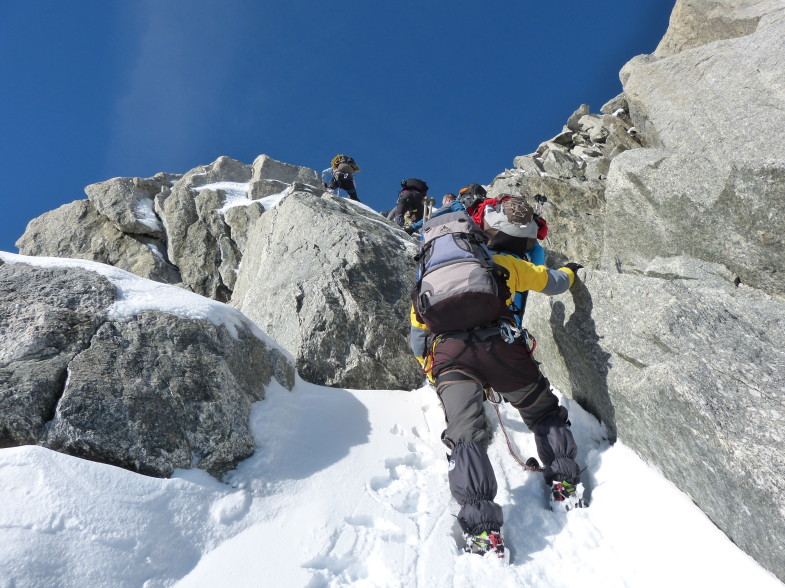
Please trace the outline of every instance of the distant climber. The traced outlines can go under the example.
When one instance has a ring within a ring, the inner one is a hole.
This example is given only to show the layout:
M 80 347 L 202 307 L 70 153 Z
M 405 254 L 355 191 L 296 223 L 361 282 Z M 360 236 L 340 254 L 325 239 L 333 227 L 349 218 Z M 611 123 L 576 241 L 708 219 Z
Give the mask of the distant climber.
M 423 218 L 426 203 L 428 187 L 427 183 L 420 179 L 416 178 L 409 178 L 401 182 L 402 189 L 399 193 L 396 208 L 389 213 L 388 219 L 392 220 L 402 227 L 407 227 Z
M 452 202 L 457 200 L 457 196 L 453 193 L 448 193 L 443 196 L 442 201 L 442 207 L 446 207 L 450 205 Z
M 349 199 L 359 202 L 354 179 L 354 174 L 360 171 L 353 158 L 343 154 L 340 154 L 335 156 L 331 162 L 331 167 L 324 171 L 322 175 L 325 188 L 332 190 L 345 190 Z
M 456 195 L 452 193 L 448 193 L 443 196 L 442 202 L 442 206 L 433 212 L 429 218 L 433 218 L 449 212 L 466 211 L 464 205 L 458 200 Z M 425 218 L 408 225 L 410 226 L 405 228 L 405 230 L 410 235 L 421 229 Z

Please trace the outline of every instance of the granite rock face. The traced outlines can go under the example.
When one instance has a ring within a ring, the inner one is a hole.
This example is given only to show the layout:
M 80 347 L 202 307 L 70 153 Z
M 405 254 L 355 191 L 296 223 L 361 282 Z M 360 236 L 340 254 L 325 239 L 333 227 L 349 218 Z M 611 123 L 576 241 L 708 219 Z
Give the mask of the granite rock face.
M 424 378 L 408 347 L 410 293 L 416 278 L 416 265 L 412 259 L 417 250 L 415 243 L 402 231 L 363 206 L 328 194 L 318 196 L 305 192 L 293 192 L 276 209 L 266 212 L 254 225 L 231 302 L 295 357 L 299 373 L 306 380 L 326 385 L 366 389 L 395 388 L 410 389 L 418 386 Z M 308 230 L 302 230 L 303 219 L 309 219 Z
M 739 38 L 755 33 L 762 20 L 766 22 L 769 18 L 777 18 L 782 7 L 781 3 L 777 0 L 740 1 L 736 0 L 703 0 L 691 1 L 680 0 L 676 4 L 672 13 L 668 30 L 654 52 L 656 57 L 664 57 L 717 41 Z
M 606 423 L 611 439 L 620 438 L 677 484 L 733 541 L 781 579 L 785 580 L 785 548 L 778 538 L 785 534 L 785 458 L 780 450 L 785 426 L 785 299 L 783 227 L 785 217 L 785 151 L 780 141 L 768 140 L 772 129 L 785 128 L 785 8 L 780 1 L 678 0 L 668 32 L 655 54 L 632 59 L 620 73 L 625 92 L 602 109 L 623 98 L 640 148 L 623 150 L 611 159 L 599 198 L 578 200 L 568 207 L 556 192 L 544 213 L 551 226 L 548 261 L 589 261 L 570 293 L 552 298 L 529 296 L 526 321 L 538 340 L 537 356 L 554 385 L 589 408 Z M 582 229 L 579 222 L 565 223 L 558 206 L 591 212 Z M 585 108 L 570 117 L 571 130 L 589 126 Z M 523 186 L 539 181 L 525 172 L 505 176 L 524 175 Z M 605 134 L 592 126 L 589 140 Z
M 12 262 L 0 263 L 0 333 L 0 447 L 37 444 L 83 458 L 104 462 L 152 476 L 168 476 L 177 468 L 200 467 L 219 477 L 252 454 L 255 446 L 249 427 L 250 404 L 264 398 L 265 387 L 275 378 L 290 389 L 294 383 L 294 367 L 278 349 L 269 346 L 253 332 L 252 324 L 233 333 L 224 326 L 160 311 L 145 311 L 123 319 L 113 316 L 112 308 L 123 296 L 113 282 L 94 271 L 61 265 L 38 267 L 34 258 L 6 256 Z
M 146 278 L 166 283 L 176 284 L 181 282 L 180 271 L 166 259 L 166 247 L 162 239 L 140 234 L 125 233 L 109 220 L 98 212 L 90 200 L 78 200 L 46 213 L 30 221 L 24 234 L 16 243 L 21 253 L 27 255 L 84 259 L 109 264 Z
M 780 162 L 774 160 L 730 159 L 710 160 L 703 154 L 655 149 L 645 149 L 623 154 L 616 162 L 608 181 L 603 262 L 606 266 L 622 267 L 629 271 L 639 271 L 655 257 L 685 256 L 723 265 L 733 274 L 730 279 L 778 295 L 785 293 L 785 275 L 782 270 L 785 252 L 785 158 Z
M 320 198 L 325 193 L 320 175 L 312 169 L 284 163 L 261 154 L 251 166 L 224 156 L 179 176 L 159 174 L 153 178 L 116 178 L 86 187 L 89 199 L 74 202 L 33 220 L 17 244 L 23 254 L 81 258 L 113 265 L 161 282 L 173 284 L 221 302 L 232 301 L 296 355 L 301 375 L 314 383 L 347 387 L 417 387 L 422 376 L 408 349 L 406 301 L 414 281 L 413 242 L 381 216 L 363 206 L 345 206 L 332 197 Z M 287 216 L 285 230 L 279 230 L 281 215 L 277 208 L 305 197 L 312 206 L 294 209 L 302 216 Z M 309 297 L 303 307 L 300 296 L 279 296 L 268 284 L 278 284 L 284 292 L 316 289 L 321 297 Z M 243 292 L 235 293 L 240 275 L 253 276 L 253 293 L 246 281 Z M 323 253 L 315 258 L 302 255 L 303 246 Z M 340 308 L 343 299 L 357 301 L 352 307 Z M 263 250 L 272 238 L 276 241 L 274 251 Z M 305 282 L 297 272 L 311 274 Z M 378 288 L 376 299 L 368 293 Z
M 514 168 L 495 177 L 488 188 L 488 197 L 496 197 L 503 193 L 524 195 L 532 204 L 535 194 L 545 196 L 547 200 L 542 212 L 548 223 L 558 229 L 551 232 L 546 243 L 549 263 L 554 265 L 570 260 L 578 260 L 586 266 L 598 267 L 602 255 L 605 207 L 605 192 L 611 161 L 622 153 L 640 148 L 642 143 L 629 115 L 626 98 L 623 93 L 602 106 L 601 114 L 592 114 L 588 105 L 581 105 L 569 118 L 561 133 L 540 145 L 535 153 L 514 158 Z

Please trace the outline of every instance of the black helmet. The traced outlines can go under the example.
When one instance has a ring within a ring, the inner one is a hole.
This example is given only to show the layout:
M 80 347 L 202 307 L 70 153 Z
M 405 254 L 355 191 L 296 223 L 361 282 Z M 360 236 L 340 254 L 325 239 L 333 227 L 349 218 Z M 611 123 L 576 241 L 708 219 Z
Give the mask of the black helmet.
M 460 196 L 459 198 L 461 202 L 467 209 L 477 204 L 486 198 L 487 192 L 480 184 L 470 184 L 460 190 Z

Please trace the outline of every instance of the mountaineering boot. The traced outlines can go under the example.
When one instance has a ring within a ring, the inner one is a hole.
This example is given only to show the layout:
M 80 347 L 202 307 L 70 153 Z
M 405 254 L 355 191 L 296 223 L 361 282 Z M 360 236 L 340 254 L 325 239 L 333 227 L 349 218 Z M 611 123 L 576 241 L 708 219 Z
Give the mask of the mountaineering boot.
M 572 484 L 566 481 L 554 481 L 551 486 L 550 501 L 550 507 L 552 511 L 559 512 L 567 512 L 576 508 L 586 508 L 588 505 L 583 496 L 584 487 L 582 483 Z
M 490 553 L 501 559 L 507 559 L 507 552 L 503 540 L 499 531 L 484 531 L 476 536 L 465 532 L 464 536 L 466 543 L 464 550 L 467 553 L 472 553 L 484 556 Z

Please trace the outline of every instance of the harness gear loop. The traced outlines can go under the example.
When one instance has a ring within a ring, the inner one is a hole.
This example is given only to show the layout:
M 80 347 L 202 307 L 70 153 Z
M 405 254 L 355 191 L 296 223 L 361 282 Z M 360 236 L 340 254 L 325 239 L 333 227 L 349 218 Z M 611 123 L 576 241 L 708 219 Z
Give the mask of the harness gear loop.
M 433 370 L 434 364 L 434 354 L 436 346 L 444 339 L 451 338 L 456 338 L 464 340 L 468 342 L 485 342 L 489 347 L 490 343 L 485 341 L 496 334 L 496 322 L 484 325 L 465 331 L 449 331 L 436 336 L 430 346 L 429 350 L 424 359 L 423 369 L 423 373 L 428 374 Z M 465 346 L 462 350 L 450 360 L 440 366 L 442 372 L 448 367 L 454 365 L 467 350 L 469 346 Z M 426 368 L 429 364 L 430 360 L 430 366 Z

